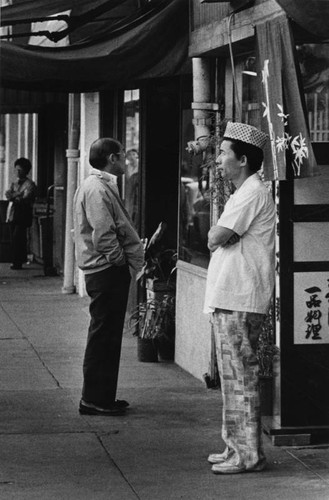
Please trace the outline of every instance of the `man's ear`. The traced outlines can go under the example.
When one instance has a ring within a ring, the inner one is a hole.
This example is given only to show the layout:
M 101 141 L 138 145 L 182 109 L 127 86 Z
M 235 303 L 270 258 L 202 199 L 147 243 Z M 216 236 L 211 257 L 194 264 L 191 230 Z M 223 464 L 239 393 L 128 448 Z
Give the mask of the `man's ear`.
M 244 167 L 247 166 L 248 162 L 246 155 L 242 155 L 240 159 L 241 165 L 242 166 Z
M 116 155 L 113 153 L 111 153 L 108 157 L 109 160 L 112 164 L 115 163 L 115 159 Z

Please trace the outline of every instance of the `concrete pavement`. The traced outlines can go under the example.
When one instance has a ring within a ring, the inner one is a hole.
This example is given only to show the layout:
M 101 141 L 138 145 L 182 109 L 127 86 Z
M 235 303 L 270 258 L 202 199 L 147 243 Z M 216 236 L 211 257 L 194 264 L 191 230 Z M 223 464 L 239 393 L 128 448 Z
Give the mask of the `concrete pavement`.
M 118 398 L 129 400 L 131 408 L 124 417 L 79 416 L 78 409 L 82 379 L 81 370 L 88 320 L 88 299 L 61 293 L 62 279 L 58 277 L 45 277 L 41 267 L 35 264 L 22 271 L 11 271 L 8 264 L 0 264 L 0 500 L 15 500 L 177 500 L 242 500 L 246 499 L 329 500 L 329 447 L 285 448 L 273 447 L 269 439 L 263 436 L 269 465 L 265 472 L 232 476 L 214 476 L 206 460 L 208 453 L 222 449 L 220 434 L 220 392 L 206 389 L 205 385 L 172 363 L 140 363 L 137 359 L 136 339 L 127 331 L 124 336 Z

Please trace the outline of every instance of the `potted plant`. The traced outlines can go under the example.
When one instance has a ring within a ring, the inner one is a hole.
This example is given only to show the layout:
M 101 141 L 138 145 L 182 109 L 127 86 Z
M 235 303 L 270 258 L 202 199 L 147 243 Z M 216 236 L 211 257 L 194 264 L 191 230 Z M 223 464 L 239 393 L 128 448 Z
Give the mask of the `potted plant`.
M 130 318 L 129 324 L 133 327 L 133 334 L 137 336 L 138 350 L 138 360 L 143 361 L 157 361 L 158 357 L 163 360 L 172 360 L 174 356 L 175 328 L 175 272 L 177 254 L 176 250 L 165 247 L 161 241 L 166 228 L 166 223 L 161 222 L 149 242 L 145 239 L 145 265 L 138 278 L 140 282 L 140 301 Z
M 130 326 L 133 330 L 133 335 L 137 336 L 138 356 L 139 361 L 150 362 L 154 362 L 158 361 L 158 357 L 162 360 L 169 360 L 173 359 L 174 353 L 175 331 L 175 296 L 168 294 L 164 294 L 161 299 L 155 298 L 148 298 L 143 302 L 139 303 L 136 309 L 130 317 Z
M 152 320 L 153 312 L 151 308 L 151 304 L 146 301 L 138 304 L 136 309 L 132 314 L 129 321 L 130 325 L 133 329 L 133 333 L 137 338 L 137 346 L 138 360 L 145 362 L 157 362 L 158 360 L 157 350 L 155 345 L 153 331 L 150 327 L 153 322 Z
M 155 299 L 155 307 L 158 313 L 157 316 L 157 324 L 155 330 L 155 340 L 159 359 L 163 361 L 169 361 L 174 360 L 175 344 L 175 296 L 169 292 L 170 293 L 165 293 L 161 298 Z
M 279 354 L 279 348 L 275 345 L 274 336 L 274 306 L 272 305 L 264 322 L 260 336 L 258 341 L 257 354 L 259 365 L 260 402 L 262 415 L 273 415 L 273 384 L 274 380 L 273 373 L 273 367 L 275 360 Z
M 162 242 L 163 235 L 166 229 L 166 223 L 160 222 L 159 226 L 151 238 L 149 242 L 146 243 L 145 254 L 145 265 L 141 277 L 144 281 L 146 289 L 155 292 L 164 292 L 166 293 L 175 291 L 174 272 L 176 267 L 177 253 L 176 249 L 167 248 Z M 150 297 L 155 298 L 152 293 Z

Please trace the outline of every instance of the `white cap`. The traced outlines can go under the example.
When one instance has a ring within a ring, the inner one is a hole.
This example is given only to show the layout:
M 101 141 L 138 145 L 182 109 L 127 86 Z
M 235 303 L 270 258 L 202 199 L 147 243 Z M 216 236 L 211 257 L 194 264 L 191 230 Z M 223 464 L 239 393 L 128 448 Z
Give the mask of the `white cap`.
M 266 143 L 268 138 L 267 134 L 266 134 L 255 127 L 246 124 L 235 122 L 228 122 L 226 128 L 224 135 L 224 139 L 232 139 L 241 141 L 250 144 L 259 148 L 263 149 Z

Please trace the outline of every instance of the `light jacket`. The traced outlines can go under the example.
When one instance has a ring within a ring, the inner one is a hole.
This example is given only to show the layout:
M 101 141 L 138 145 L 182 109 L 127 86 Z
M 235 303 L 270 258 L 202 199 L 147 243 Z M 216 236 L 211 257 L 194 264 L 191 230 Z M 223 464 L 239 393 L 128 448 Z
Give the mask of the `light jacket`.
M 35 200 L 37 188 L 35 183 L 31 179 L 27 178 L 12 183 L 9 190 L 6 191 L 6 196 L 9 201 L 7 212 L 6 222 L 10 222 L 24 226 L 29 227 L 32 225 L 33 213 L 33 204 Z
M 120 266 L 128 263 L 134 270 L 138 271 L 142 269 L 144 262 L 144 252 L 142 243 L 120 198 L 118 190 L 111 174 L 93 168 L 90 175 L 77 190 L 74 199 L 74 228 L 75 252 L 78 266 L 87 274 L 103 270 L 111 266 Z

